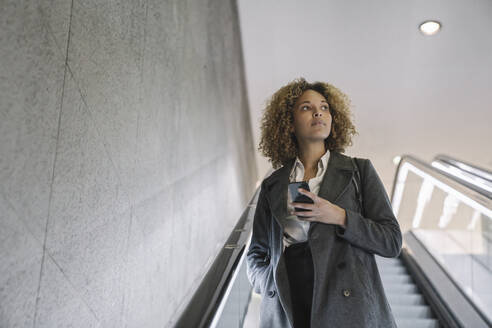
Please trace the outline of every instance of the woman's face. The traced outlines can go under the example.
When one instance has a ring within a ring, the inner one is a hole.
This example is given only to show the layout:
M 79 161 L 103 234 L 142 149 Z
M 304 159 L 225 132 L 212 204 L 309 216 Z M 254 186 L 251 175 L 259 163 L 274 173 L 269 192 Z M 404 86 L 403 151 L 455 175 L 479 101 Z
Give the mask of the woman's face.
M 306 90 L 297 100 L 294 106 L 293 111 L 294 123 L 291 132 L 295 133 L 297 139 L 299 143 L 322 141 L 330 135 L 331 129 L 332 117 L 329 110 L 329 105 L 324 96 L 313 90 Z

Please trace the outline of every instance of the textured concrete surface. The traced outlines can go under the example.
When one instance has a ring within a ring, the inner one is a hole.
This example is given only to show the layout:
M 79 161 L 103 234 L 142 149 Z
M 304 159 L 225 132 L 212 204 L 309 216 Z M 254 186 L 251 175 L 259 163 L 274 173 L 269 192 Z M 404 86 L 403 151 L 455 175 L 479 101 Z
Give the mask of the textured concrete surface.
M 244 78 L 242 53 L 235 1 L 96 1 L 4 1 L 0 10 L 0 214 L 0 327 L 170 327 L 179 315 L 229 234 L 252 194 L 257 176 Z

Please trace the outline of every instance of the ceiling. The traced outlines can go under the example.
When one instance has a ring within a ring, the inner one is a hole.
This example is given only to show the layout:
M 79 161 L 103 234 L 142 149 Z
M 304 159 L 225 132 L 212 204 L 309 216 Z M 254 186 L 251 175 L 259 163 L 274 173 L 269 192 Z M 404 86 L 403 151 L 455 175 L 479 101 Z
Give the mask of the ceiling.
M 390 193 L 395 171 L 394 156 L 410 153 L 426 161 L 441 153 L 492 169 L 492 0 L 396 1 L 392 0 L 352 1 L 306 1 L 238 0 L 246 74 L 254 140 L 257 149 L 260 135 L 259 124 L 266 100 L 280 87 L 301 76 L 310 81 L 326 81 L 338 87 L 350 97 L 355 124 L 359 134 L 355 137 L 353 146 L 347 149 L 346 154 L 370 159 Z M 442 30 L 434 36 L 423 36 L 418 29 L 419 24 L 429 18 L 442 22 Z M 271 166 L 268 161 L 257 153 L 257 163 L 261 180 Z

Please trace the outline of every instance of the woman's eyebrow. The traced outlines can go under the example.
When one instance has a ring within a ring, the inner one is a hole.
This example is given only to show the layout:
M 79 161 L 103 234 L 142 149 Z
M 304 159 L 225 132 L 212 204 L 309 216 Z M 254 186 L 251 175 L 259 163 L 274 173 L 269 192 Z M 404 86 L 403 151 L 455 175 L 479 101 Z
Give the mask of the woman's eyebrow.
M 306 100 L 304 101 L 298 105 L 306 103 L 310 103 L 310 101 L 308 100 Z M 322 102 L 324 102 L 328 104 L 328 102 L 324 100 L 319 101 Z

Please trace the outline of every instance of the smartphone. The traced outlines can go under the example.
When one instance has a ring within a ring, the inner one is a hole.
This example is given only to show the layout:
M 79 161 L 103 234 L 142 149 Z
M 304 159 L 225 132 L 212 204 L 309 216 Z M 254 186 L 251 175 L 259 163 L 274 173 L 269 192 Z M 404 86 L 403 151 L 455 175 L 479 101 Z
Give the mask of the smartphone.
M 295 182 L 289 183 L 288 188 L 292 201 L 292 202 L 305 203 L 313 204 L 314 203 L 312 199 L 305 195 L 300 193 L 297 188 L 301 188 L 310 191 L 309 185 L 306 181 L 302 181 L 300 182 Z M 297 211 L 308 211 L 307 209 L 299 208 L 295 207 L 296 212 Z

